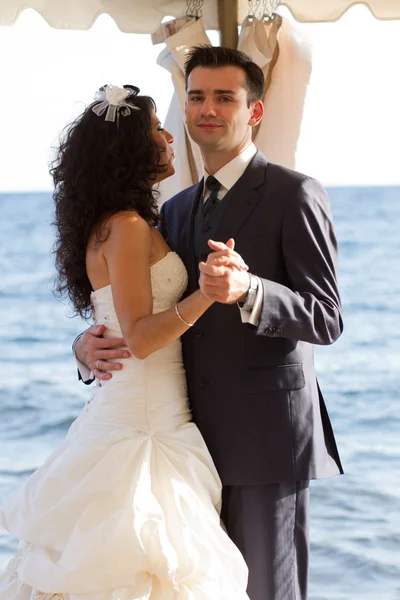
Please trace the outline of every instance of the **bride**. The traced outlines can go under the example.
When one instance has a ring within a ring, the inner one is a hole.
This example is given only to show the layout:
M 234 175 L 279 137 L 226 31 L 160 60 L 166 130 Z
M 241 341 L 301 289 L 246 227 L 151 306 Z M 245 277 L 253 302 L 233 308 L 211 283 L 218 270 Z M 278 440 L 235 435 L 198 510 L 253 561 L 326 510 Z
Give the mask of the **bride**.
M 180 301 L 187 284 L 187 273 L 179 257 L 170 250 L 156 227 L 158 220 L 154 184 L 174 173 L 173 137 L 161 127 L 151 98 L 138 95 L 138 88 L 105 86 L 96 94 L 95 100 L 67 130 L 51 170 L 55 185 L 56 263 L 58 272 L 57 291 L 69 297 L 77 313 L 107 327 L 106 335 L 125 338 L 128 355 L 121 370 L 109 381 L 99 382 L 64 441 L 22 487 L 12 494 L 0 509 L 0 524 L 21 542 L 21 548 L 0 577 L 0 600 L 246 600 L 247 569 L 242 557 L 220 525 L 221 483 L 202 437 L 190 418 L 179 338 L 212 304 L 198 291 Z M 246 269 L 233 250 L 229 255 L 231 268 Z

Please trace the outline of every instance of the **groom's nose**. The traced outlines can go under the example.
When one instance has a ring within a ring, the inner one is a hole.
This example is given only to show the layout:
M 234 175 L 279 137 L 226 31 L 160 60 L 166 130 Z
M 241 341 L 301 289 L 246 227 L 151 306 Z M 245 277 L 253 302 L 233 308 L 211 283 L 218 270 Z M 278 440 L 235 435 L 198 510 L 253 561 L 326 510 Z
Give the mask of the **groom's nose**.
M 202 117 L 212 116 L 216 116 L 216 111 L 215 102 L 213 98 L 211 97 L 205 97 L 205 98 L 202 104 L 200 113 Z

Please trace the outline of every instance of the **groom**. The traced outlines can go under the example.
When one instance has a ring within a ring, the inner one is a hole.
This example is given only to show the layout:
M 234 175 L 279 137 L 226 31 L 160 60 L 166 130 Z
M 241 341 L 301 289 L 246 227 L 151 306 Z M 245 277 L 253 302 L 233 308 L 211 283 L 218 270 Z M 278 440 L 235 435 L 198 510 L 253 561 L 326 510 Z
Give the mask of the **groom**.
M 186 117 L 190 135 L 201 149 L 208 178 L 176 195 L 162 207 L 162 231 L 170 247 L 181 256 L 189 272 L 188 294 L 200 286 L 205 295 L 217 301 L 182 338 L 183 350 L 193 417 L 205 439 L 223 482 L 222 518 L 230 536 L 242 552 L 249 567 L 248 593 L 251 600 L 306 600 L 309 545 L 308 522 L 309 479 L 330 477 L 342 472 L 331 424 L 314 372 L 313 344 L 331 345 L 342 332 L 341 310 L 336 278 L 337 248 L 326 191 L 316 180 L 268 162 L 252 143 L 252 129 L 263 117 L 264 74 L 244 53 L 220 47 L 199 47 L 190 52 L 186 66 L 187 92 Z M 104 380 L 118 366 L 103 359 L 119 359 L 123 352 L 111 348 L 112 341 L 97 337 L 101 331 L 91 328 L 76 344 L 76 355 L 92 369 L 99 358 L 102 371 L 95 374 Z M 224 244 L 209 244 L 209 240 L 226 240 L 234 237 L 236 250 L 249 267 L 249 274 L 222 266 L 214 259 L 230 252 Z

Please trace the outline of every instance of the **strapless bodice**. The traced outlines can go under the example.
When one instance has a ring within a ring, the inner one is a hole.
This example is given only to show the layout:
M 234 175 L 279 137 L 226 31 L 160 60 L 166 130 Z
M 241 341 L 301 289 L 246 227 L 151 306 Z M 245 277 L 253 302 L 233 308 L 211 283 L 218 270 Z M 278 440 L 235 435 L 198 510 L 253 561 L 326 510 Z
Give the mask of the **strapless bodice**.
M 187 286 L 188 278 L 186 269 L 182 261 L 175 252 L 170 252 L 156 263 L 152 265 L 150 269 L 151 275 L 151 283 L 153 295 L 153 315 L 169 309 L 180 299 Z M 91 294 L 91 298 L 94 314 L 96 324 L 104 324 L 107 326 L 106 337 L 121 337 L 121 331 L 117 316 L 114 308 L 111 284 L 97 290 Z
M 123 424 L 144 432 L 155 431 L 189 421 L 189 415 L 185 374 L 183 366 L 180 339 L 153 353 L 143 361 L 133 356 L 119 361 L 124 365 L 121 371 L 115 371 L 111 380 L 98 382 L 88 403 L 88 409 L 97 418 L 116 425 Z M 168 309 L 179 300 L 186 288 L 188 279 L 184 264 L 176 253 L 170 251 L 165 257 L 151 267 L 151 281 L 153 297 L 153 315 Z M 106 324 L 106 337 L 121 337 L 122 333 L 114 307 L 111 284 L 92 293 L 92 302 L 96 324 Z

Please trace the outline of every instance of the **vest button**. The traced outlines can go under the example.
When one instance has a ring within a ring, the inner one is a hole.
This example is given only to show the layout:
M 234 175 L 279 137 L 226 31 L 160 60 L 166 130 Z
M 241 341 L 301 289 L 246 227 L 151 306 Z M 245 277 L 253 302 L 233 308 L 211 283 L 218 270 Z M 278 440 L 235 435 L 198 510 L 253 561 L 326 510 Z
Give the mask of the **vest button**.
M 211 228 L 211 226 L 206 224 L 204 226 L 203 224 L 202 231 L 204 232 L 208 232 Z
M 203 388 L 204 387 L 209 384 L 208 383 L 206 380 L 202 379 L 200 379 L 198 383 L 199 387 Z
M 200 330 L 196 330 L 195 335 L 195 337 L 199 339 L 202 338 L 203 334 L 204 333 Z

